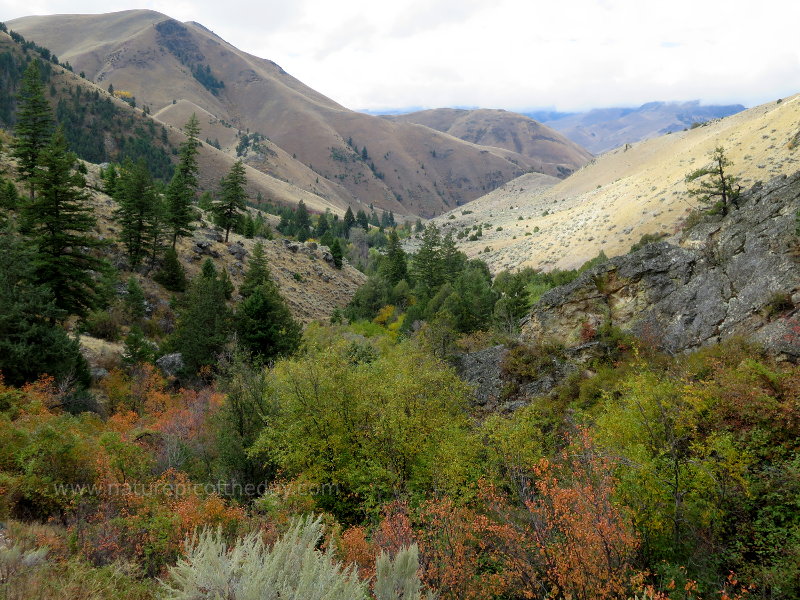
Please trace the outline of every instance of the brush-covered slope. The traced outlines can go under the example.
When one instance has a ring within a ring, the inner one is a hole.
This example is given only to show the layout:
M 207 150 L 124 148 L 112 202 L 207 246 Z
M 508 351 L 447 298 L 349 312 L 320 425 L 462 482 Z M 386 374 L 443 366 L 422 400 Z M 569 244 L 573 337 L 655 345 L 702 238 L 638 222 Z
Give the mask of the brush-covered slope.
M 442 226 L 460 233 L 481 223 L 483 235 L 473 242 L 463 236 L 461 247 L 470 256 L 480 255 L 495 272 L 529 266 L 545 269 L 578 267 L 602 250 L 609 256 L 623 254 L 645 234 L 671 234 L 696 206 L 686 194 L 685 174 L 709 163 L 709 154 L 718 146 L 723 146 L 732 162 L 731 173 L 740 178 L 745 189 L 757 181 L 766 181 L 777 175 L 794 173 L 800 164 L 800 95 L 769 103 L 688 131 L 669 134 L 604 154 L 560 183 L 529 175 L 518 179 L 471 203 L 435 219 Z
M 9 22 L 10 27 L 48 47 L 102 86 L 128 91 L 166 121 L 179 126 L 178 115 L 163 109 L 183 99 L 204 110 L 220 123 L 227 123 L 239 133 L 260 133 L 315 173 L 313 181 L 326 179 L 343 191 L 352 205 L 372 203 L 400 215 L 431 216 L 473 199 L 538 166 L 536 160 L 510 150 L 468 143 L 455 137 L 414 124 L 394 122 L 348 110 L 296 80 L 275 63 L 244 53 L 196 23 L 180 23 L 154 11 L 137 10 L 101 15 L 62 15 L 27 17 Z M 299 167 L 283 167 L 269 156 L 260 167 L 290 181 Z M 206 128 L 201 135 L 214 141 L 218 128 Z M 309 188 L 308 177 L 298 184 Z M 327 189 L 318 193 L 331 195 L 333 190 Z
M 441 108 L 400 115 L 383 117 L 389 120 L 420 124 L 472 143 L 502 148 L 521 154 L 535 161 L 535 171 L 559 177 L 565 176 L 587 163 L 593 157 L 588 151 L 556 131 L 526 116 L 503 110 L 477 109 L 473 110 Z
M 543 119 L 544 123 L 595 154 L 599 154 L 621 146 L 691 127 L 695 124 L 729 116 L 745 109 L 743 105 L 702 105 L 697 101 L 685 102 L 650 102 L 636 108 L 619 108 L 597 109 L 582 113 L 557 115 L 550 119 Z M 535 113 L 531 113 L 532 118 L 537 118 Z

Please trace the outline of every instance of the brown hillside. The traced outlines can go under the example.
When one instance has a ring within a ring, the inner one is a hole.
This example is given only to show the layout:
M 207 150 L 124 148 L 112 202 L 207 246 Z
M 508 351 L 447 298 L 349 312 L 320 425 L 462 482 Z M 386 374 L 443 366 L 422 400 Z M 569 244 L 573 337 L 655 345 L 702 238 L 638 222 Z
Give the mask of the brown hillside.
M 64 15 L 27 17 L 9 22 L 11 28 L 47 47 L 102 86 L 129 91 L 156 113 L 180 100 L 187 100 L 240 131 L 259 132 L 315 173 L 313 181 L 326 179 L 339 188 L 320 190 L 333 204 L 343 192 L 353 206 L 371 203 L 401 215 L 431 216 L 473 199 L 538 166 L 537 160 L 509 150 L 472 144 L 437 131 L 407 123 L 393 122 L 348 110 L 297 81 L 273 62 L 245 54 L 196 23 L 182 24 L 158 13 L 138 10 L 102 15 Z M 216 96 L 192 76 L 191 68 L 209 66 L 213 77 L 225 83 Z M 290 179 L 292 168 L 266 165 L 276 176 Z M 367 146 L 369 158 L 363 161 L 359 153 Z M 307 177 L 297 185 L 310 191 Z M 346 144 L 351 138 L 358 155 Z M 170 110 L 160 114 L 168 120 Z
M 461 248 L 471 256 L 481 256 L 495 272 L 529 266 L 545 269 L 577 267 L 603 250 L 609 256 L 623 254 L 646 233 L 672 233 L 696 206 L 685 193 L 684 175 L 709 162 L 709 153 L 717 146 L 724 146 L 733 163 L 731 173 L 740 177 L 744 188 L 778 175 L 794 173 L 800 166 L 800 96 L 772 102 L 688 131 L 670 134 L 606 153 L 560 183 L 529 175 L 518 179 L 469 204 L 435 219 L 441 226 L 459 231 L 483 223 L 483 236 L 476 241 L 464 241 Z
M 503 110 L 478 109 L 474 110 L 442 108 L 401 115 L 383 117 L 389 120 L 421 124 L 472 143 L 506 149 L 534 160 L 535 171 L 559 177 L 564 177 L 590 161 L 592 156 L 588 151 L 565 137 L 560 133 L 526 116 Z

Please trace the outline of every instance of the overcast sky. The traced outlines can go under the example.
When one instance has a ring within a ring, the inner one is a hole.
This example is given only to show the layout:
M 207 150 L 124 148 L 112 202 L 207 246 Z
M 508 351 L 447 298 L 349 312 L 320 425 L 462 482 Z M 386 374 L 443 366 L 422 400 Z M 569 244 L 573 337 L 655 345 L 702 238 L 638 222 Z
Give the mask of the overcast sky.
M 474 106 L 515 110 L 550 107 L 566 110 L 635 105 L 654 100 L 701 100 L 705 103 L 740 103 L 750 106 L 800 92 L 800 0 L 394 0 L 262 0 L 254 3 L 237 0 L 150 0 L 134 4 L 118 0 L 24 0 L 0 0 L 0 20 L 33 14 L 103 12 L 148 7 L 178 19 L 198 21 L 242 50 L 274 61 L 303 82 L 351 109 L 379 109 L 409 107 Z

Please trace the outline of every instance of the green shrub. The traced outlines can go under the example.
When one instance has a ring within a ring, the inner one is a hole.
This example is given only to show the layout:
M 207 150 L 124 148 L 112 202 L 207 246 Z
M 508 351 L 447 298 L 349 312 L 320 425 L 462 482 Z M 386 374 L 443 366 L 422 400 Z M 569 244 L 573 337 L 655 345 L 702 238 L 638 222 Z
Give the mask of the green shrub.
M 163 584 L 166 597 L 173 600 L 191 600 L 221 598 L 232 600 L 276 600 L 284 598 L 301 598 L 305 600 L 367 600 L 366 586 L 359 581 L 354 568 L 345 568 L 334 559 L 332 551 L 322 552 L 317 549 L 323 533 L 321 518 L 295 519 L 287 533 L 270 547 L 265 544 L 258 532 L 253 532 L 229 547 L 220 531 L 205 530 L 186 541 L 186 556 L 170 569 L 168 581 Z

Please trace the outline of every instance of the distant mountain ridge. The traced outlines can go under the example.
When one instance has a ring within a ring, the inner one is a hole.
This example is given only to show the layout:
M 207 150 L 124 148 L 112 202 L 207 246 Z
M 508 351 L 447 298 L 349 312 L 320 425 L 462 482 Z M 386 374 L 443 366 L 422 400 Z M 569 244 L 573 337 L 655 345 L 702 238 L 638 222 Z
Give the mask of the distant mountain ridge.
M 560 132 L 573 141 L 596 155 L 627 144 L 631 144 L 647 139 L 689 128 L 694 124 L 726 117 L 745 110 L 742 104 L 726 105 L 701 105 L 699 101 L 687 102 L 652 102 L 646 103 L 637 108 L 628 107 L 596 109 L 579 113 L 562 113 L 547 110 L 522 113 Z
M 536 162 L 534 170 L 540 173 L 561 177 L 567 176 L 590 160 L 592 156 L 588 151 L 571 141 L 555 130 L 523 115 L 505 110 L 440 108 L 405 114 L 383 116 L 388 120 L 420 124 L 451 135 L 471 143 L 501 148 L 518 153 Z
M 97 84 L 131 93 L 141 105 L 167 125 L 181 126 L 192 111 L 201 115 L 201 138 L 217 143 L 227 155 L 241 154 L 251 166 L 320 197 L 316 205 L 330 204 L 342 210 L 349 205 L 355 210 L 370 204 L 406 217 L 430 217 L 474 199 L 523 174 L 543 168 L 556 175 L 563 159 L 545 154 L 533 157 L 502 147 L 467 142 L 455 136 L 412 123 L 384 119 L 349 110 L 292 77 L 274 62 L 244 53 L 193 21 L 184 24 L 152 10 L 134 10 L 100 15 L 58 15 L 25 17 L 7 23 L 12 29 L 48 47 Z M 244 135 L 258 138 L 249 150 L 240 146 Z M 568 171 L 585 163 L 585 156 L 567 167 Z

